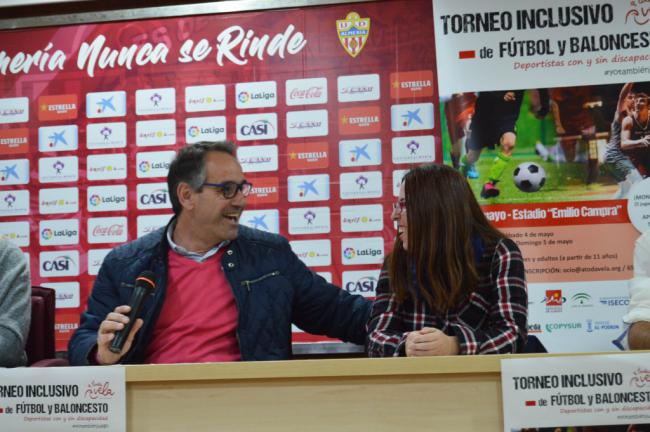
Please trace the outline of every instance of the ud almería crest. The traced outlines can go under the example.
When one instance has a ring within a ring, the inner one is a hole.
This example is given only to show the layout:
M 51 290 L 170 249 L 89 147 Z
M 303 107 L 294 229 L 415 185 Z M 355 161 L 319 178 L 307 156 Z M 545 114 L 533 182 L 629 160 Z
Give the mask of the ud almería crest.
M 345 19 L 336 21 L 338 36 L 342 46 L 350 56 L 355 57 L 361 52 L 369 36 L 370 28 L 370 18 L 361 18 L 357 12 L 349 12 Z

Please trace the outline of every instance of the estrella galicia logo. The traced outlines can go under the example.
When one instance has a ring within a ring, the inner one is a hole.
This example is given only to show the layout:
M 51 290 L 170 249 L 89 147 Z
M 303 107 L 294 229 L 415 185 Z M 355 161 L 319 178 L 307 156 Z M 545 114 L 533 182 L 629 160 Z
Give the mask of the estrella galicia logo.
M 356 252 L 353 247 L 349 247 L 344 249 L 343 254 L 344 257 L 349 260 L 354 258 L 356 256 Z

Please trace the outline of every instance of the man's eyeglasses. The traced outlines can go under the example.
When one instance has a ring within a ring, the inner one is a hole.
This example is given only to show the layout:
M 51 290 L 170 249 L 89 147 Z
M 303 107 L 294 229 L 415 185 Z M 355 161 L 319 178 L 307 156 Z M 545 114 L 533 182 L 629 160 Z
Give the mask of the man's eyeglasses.
M 400 214 L 405 211 L 406 211 L 407 207 L 406 200 L 400 200 L 392 204 L 393 210 L 393 212 L 398 212 L 396 213 Z
M 244 197 L 248 196 L 252 190 L 253 185 L 245 180 L 240 183 L 230 181 L 219 183 L 210 183 L 206 182 L 201 185 L 210 187 L 217 188 L 225 199 L 230 199 L 236 196 L 239 190 Z

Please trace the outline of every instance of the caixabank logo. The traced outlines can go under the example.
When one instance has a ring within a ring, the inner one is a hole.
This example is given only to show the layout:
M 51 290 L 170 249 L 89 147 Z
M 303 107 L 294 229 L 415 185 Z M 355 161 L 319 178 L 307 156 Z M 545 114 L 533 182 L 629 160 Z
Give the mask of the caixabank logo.
M 97 118 L 120 117 L 126 116 L 126 91 L 114 91 L 112 92 L 102 92 L 86 93 L 86 114 L 88 118 Z
M 16 185 L 29 184 L 29 159 L 17 159 L 15 160 L 0 160 L 0 186 Z
M 276 209 L 267 209 L 263 210 L 248 210 L 243 212 L 240 219 L 240 224 L 256 229 L 277 234 L 279 233 L 279 211 Z
M 76 150 L 78 147 L 78 129 L 77 125 L 63 125 L 59 126 L 39 127 L 38 134 L 39 151 L 43 152 L 66 151 Z
M 329 185 L 330 185 L 328 174 L 317 174 L 313 175 L 289 176 L 287 180 L 288 188 L 288 202 L 294 202 L 321 201 L 327 201 L 330 197 Z
M 382 161 L 381 154 L 381 140 L 373 138 L 374 139 L 356 140 L 343 140 L 339 142 L 339 165 L 342 167 L 346 167 L 369 166 L 380 165 Z

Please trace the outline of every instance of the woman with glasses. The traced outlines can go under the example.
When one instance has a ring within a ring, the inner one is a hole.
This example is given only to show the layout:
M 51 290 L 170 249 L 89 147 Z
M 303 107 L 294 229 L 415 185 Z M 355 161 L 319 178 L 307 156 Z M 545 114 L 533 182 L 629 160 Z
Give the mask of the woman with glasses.
M 369 321 L 367 348 L 369 357 L 510 353 L 523 351 L 527 335 L 527 293 L 522 255 L 515 243 L 491 226 L 478 204 L 466 180 L 450 166 L 430 164 L 411 169 L 403 178 L 398 201 L 394 206 L 391 219 L 396 222 L 398 234 L 392 252 L 386 260 L 379 279 L 376 298 Z

